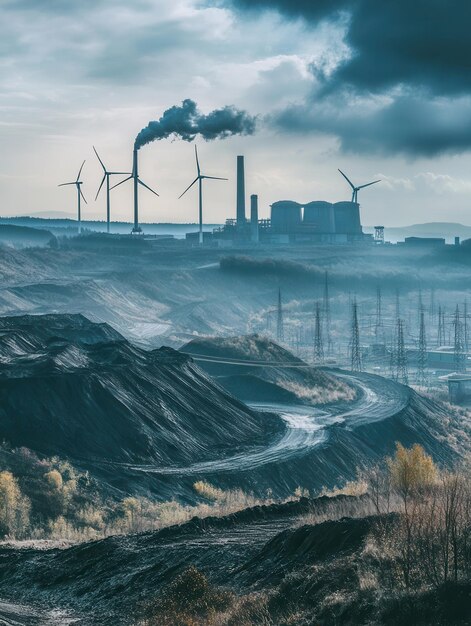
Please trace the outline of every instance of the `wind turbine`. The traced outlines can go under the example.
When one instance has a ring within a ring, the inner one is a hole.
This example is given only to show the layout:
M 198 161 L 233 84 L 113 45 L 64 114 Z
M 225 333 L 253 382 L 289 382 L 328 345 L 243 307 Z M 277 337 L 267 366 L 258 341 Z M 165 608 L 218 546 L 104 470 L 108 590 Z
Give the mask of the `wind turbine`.
M 81 190 L 81 186 L 83 182 L 79 180 L 83 168 L 86 160 L 84 160 L 79 170 L 76 181 L 72 182 L 64 183 L 57 186 L 75 185 L 77 190 L 78 214 L 78 234 L 81 234 L 81 197 L 87 205 L 87 202 Z
M 106 180 L 106 197 L 107 219 L 107 233 L 110 234 L 110 176 L 115 175 L 127 175 L 131 173 L 127 172 L 111 172 L 107 170 L 97 151 L 93 145 L 93 149 L 103 169 L 104 175 L 99 187 L 96 195 L 95 200 L 96 201 L 103 185 Z
M 363 185 L 357 186 L 355 186 L 345 174 L 339 169 L 340 170 L 338 170 L 341 174 L 346 180 L 348 182 L 352 189 L 352 202 L 357 203 L 358 201 L 358 192 L 359 190 L 364 188 L 375 184 L 382 181 L 380 179 Z
M 203 209 L 202 186 L 202 182 L 204 179 L 219 180 L 228 180 L 227 178 L 223 178 L 203 175 L 202 176 L 199 162 L 197 148 L 195 144 L 195 152 L 197 171 L 197 176 L 195 179 L 179 197 L 179 199 L 185 195 L 190 188 L 196 183 L 199 182 L 199 245 L 203 245 Z
M 138 152 L 136 148 L 134 148 L 133 153 L 133 169 L 131 175 L 127 178 L 121 181 L 112 187 L 110 188 L 113 189 L 129 180 L 133 179 L 134 195 L 134 225 L 132 230 L 132 234 L 139 234 L 143 232 L 139 225 L 138 204 L 138 183 L 150 191 L 157 196 L 159 196 L 159 194 L 142 181 L 140 179 L 138 173 Z

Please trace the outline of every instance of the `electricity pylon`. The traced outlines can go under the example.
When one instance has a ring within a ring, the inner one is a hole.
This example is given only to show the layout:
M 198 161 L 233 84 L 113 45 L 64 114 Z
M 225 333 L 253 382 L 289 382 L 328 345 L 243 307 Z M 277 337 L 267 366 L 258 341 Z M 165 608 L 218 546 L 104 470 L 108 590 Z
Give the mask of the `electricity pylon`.
M 277 342 L 284 342 L 284 329 L 283 316 L 282 303 L 281 294 L 281 290 L 279 287 L 278 294 L 277 319 Z
M 361 351 L 360 344 L 359 330 L 358 315 L 358 308 L 357 303 L 355 298 L 352 305 L 351 335 L 351 371 L 362 371 Z
M 324 364 L 324 351 L 322 333 L 321 315 L 319 303 L 316 303 L 315 316 L 314 348 L 314 360 L 316 364 Z
M 465 371 L 466 367 L 466 357 L 464 349 L 463 333 L 463 329 L 462 324 L 460 318 L 460 314 L 459 307 L 457 304 L 454 319 L 454 364 L 457 371 L 461 372 Z
M 427 357 L 426 336 L 424 316 L 424 312 L 421 310 L 420 317 L 419 342 L 418 349 L 417 374 L 417 378 L 416 381 L 419 386 L 427 386 L 428 381 L 427 378 Z
M 397 321 L 397 337 L 396 360 L 396 380 L 404 384 L 408 385 L 408 379 L 407 358 L 405 349 L 404 338 L 404 329 L 403 322 L 400 318 Z

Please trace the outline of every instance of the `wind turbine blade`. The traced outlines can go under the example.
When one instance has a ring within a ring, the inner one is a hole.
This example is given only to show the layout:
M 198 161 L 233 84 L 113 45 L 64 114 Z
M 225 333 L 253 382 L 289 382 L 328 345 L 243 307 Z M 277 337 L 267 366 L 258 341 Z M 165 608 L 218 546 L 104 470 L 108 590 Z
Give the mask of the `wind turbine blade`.
M 77 182 L 79 181 L 82 170 L 86 161 L 84 160 L 80 168 L 76 181 Z
M 71 185 L 76 185 L 76 184 L 75 180 L 74 182 L 70 182 L 57 185 L 59 186 L 57 187 Z
M 197 177 L 186 189 L 179 197 L 178 199 L 182 198 L 193 185 L 198 181 L 200 177 Z
M 197 168 L 198 175 L 199 177 L 201 173 L 200 170 L 199 158 L 198 157 L 197 147 L 195 144 L 195 152 Z
M 83 194 L 81 189 L 79 187 L 80 194 L 85 203 L 88 204 Z
M 110 190 L 113 189 L 122 184 L 133 178 L 133 175 L 131 175 L 127 177 L 129 178 L 124 179 L 110 188 Z
M 95 147 L 93 145 L 93 149 L 99 161 L 102 166 L 105 173 L 106 173 L 106 168 L 97 151 Z
M 367 184 L 362 185 L 357 188 L 358 189 L 362 189 L 364 188 L 375 184 L 381 182 L 381 179 L 374 181 Z
M 142 181 L 139 178 L 138 180 L 139 184 L 140 184 L 157 196 L 159 196 L 159 194 L 147 185 Z
M 209 176 L 203 176 L 202 178 L 206 179 L 219 180 L 223 180 L 227 181 L 229 179 L 225 178 Z
M 103 185 L 106 179 L 107 174 L 105 173 L 99 187 L 96 195 L 95 200 L 96 201 Z
M 341 174 L 346 180 L 348 182 L 352 189 L 355 189 L 355 187 L 351 181 L 349 179 L 339 168 L 338 170 Z
M 110 175 L 125 175 L 132 176 L 132 173 L 128 172 L 106 172 Z

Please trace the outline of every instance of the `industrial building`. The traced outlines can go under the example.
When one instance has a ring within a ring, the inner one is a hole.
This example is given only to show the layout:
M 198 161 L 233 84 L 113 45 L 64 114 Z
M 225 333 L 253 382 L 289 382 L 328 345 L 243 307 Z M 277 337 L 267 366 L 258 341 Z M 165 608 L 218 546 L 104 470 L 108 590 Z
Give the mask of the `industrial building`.
M 250 211 L 250 220 L 246 218 L 245 165 L 243 156 L 237 156 L 237 165 L 236 219 L 228 219 L 224 226 L 214 230 L 213 239 L 219 246 L 230 245 L 234 242 L 287 244 L 308 242 L 323 243 L 345 243 L 373 241 L 373 237 L 363 233 L 360 217 L 360 204 L 356 201 L 346 201 L 334 203 L 323 201 L 312 201 L 304 204 L 290 200 L 277 201 L 270 206 L 270 219 L 259 219 L 258 208 L 258 195 L 251 194 Z

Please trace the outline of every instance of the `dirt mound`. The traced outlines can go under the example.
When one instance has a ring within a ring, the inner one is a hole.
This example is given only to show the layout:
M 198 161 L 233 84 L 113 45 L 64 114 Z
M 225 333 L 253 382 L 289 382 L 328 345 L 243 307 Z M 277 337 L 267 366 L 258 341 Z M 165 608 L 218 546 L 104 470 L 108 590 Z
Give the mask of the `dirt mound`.
M 330 375 L 320 368 L 312 367 L 281 346 L 265 337 L 256 334 L 226 338 L 211 337 L 194 339 L 182 348 L 182 352 L 192 355 L 207 372 L 216 378 L 231 393 L 245 401 L 254 402 L 274 402 L 297 403 L 316 405 L 342 401 L 352 401 L 355 397 L 355 392 L 352 387 Z
M 0 353 L 3 363 L 0 379 L 0 437 L 14 446 L 25 446 L 43 454 L 64 456 L 74 459 L 94 459 L 133 463 L 178 464 L 222 456 L 226 450 L 263 441 L 274 427 L 270 420 L 250 410 L 221 389 L 186 356 L 166 347 L 151 352 L 134 347 L 106 324 L 94 324 L 82 316 L 47 315 L 0 319 Z

